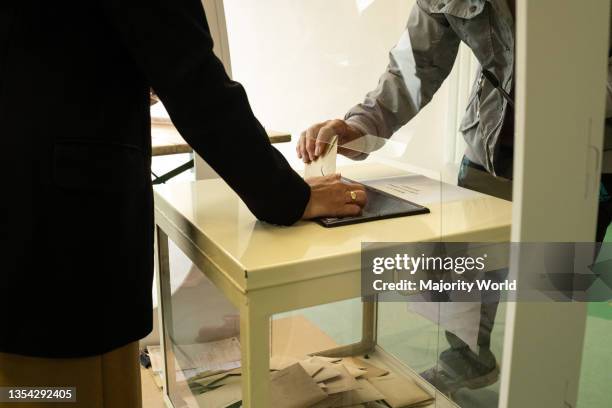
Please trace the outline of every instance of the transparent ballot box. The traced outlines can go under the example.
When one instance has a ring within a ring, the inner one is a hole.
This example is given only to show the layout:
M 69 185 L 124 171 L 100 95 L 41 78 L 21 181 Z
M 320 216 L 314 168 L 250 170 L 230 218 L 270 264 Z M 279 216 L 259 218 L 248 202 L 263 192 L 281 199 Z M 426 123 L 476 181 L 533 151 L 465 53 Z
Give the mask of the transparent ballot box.
M 155 186 L 157 269 L 156 277 L 159 339 L 151 342 L 149 353 L 168 406 L 276 408 L 321 407 L 496 407 L 498 402 L 504 328 L 504 300 L 437 295 L 429 299 L 417 299 L 399 290 L 378 294 L 364 292 L 372 273 L 364 259 L 364 249 L 373 244 L 508 242 L 512 207 L 508 194 L 511 184 L 465 162 L 463 132 L 476 129 L 478 120 L 463 120 L 464 113 L 476 115 L 479 93 L 471 91 L 479 76 L 478 62 L 463 45 L 446 76 L 429 84 L 416 71 L 405 29 L 416 1 L 399 0 L 231 0 L 203 1 L 220 56 L 233 78 L 244 86 L 253 110 L 265 128 L 291 132 L 291 142 L 273 145 L 313 188 L 322 177 L 340 173 L 345 180 L 365 185 L 371 197 L 368 222 L 341 223 L 337 219 L 300 221 L 287 228 L 260 222 L 222 179 L 212 178 Z M 311 159 L 303 148 L 319 144 L 320 154 Z M 397 201 L 374 200 L 374 193 Z
M 269 407 L 324 407 L 362 406 L 379 407 L 463 407 L 496 406 L 498 394 L 498 382 L 492 379 L 491 384 L 473 389 L 465 385 L 451 391 L 438 389 L 440 383 L 431 384 L 431 372 L 445 372 L 454 361 L 445 358 L 451 353 L 454 336 L 461 335 L 464 339 L 469 327 L 445 327 L 432 319 L 432 315 L 441 313 L 440 305 L 424 304 L 425 312 L 402 302 L 364 302 L 361 297 L 274 314 L 266 319 L 261 330 L 269 335 L 265 359 L 254 361 L 265 366 L 267 376 L 250 379 L 260 387 L 269 387 Z M 172 278 L 185 272 L 176 286 L 169 297 L 162 292 L 163 347 L 152 345 L 147 348 L 153 364 L 152 373 L 160 377 L 168 403 L 175 407 L 243 407 L 243 396 L 249 371 L 241 339 L 248 339 L 250 333 L 241 332 L 240 313 L 210 279 L 188 262 L 181 252 L 174 255 Z M 498 320 L 492 334 L 493 353 L 500 357 L 503 334 L 503 320 Z M 474 305 L 454 304 L 467 316 Z M 255 399 L 251 406 L 261 406 Z M 433 314 L 426 309 L 437 308 Z
M 441 181 L 426 177 L 428 185 L 436 187 L 426 204 L 429 213 L 328 228 L 313 221 L 302 221 L 291 227 L 279 227 L 258 222 L 238 197 L 222 180 L 216 179 L 156 186 L 157 270 L 159 342 L 148 347 L 153 366 L 152 373 L 158 377 L 169 405 L 176 407 L 324 407 L 338 407 L 365 404 L 372 407 L 489 407 L 497 404 L 504 321 L 502 299 L 460 298 L 437 296 L 431 299 L 416 299 L 398 290 L 373 295 L 364 290 L 372 273 L 366 261 L 369 246 L 392 244 L 400 248 L 417 243 L 418 257 L 427 252 L 427 245 L 443 242 L 502 242 L 509 232 L 511 203 L 491 196 L 467 193 Z M 342 168 L 343 176 L 366 183 L 389 179 L 388 189 L 417 188 L 416 174 L 394 165 L 368 162 Z

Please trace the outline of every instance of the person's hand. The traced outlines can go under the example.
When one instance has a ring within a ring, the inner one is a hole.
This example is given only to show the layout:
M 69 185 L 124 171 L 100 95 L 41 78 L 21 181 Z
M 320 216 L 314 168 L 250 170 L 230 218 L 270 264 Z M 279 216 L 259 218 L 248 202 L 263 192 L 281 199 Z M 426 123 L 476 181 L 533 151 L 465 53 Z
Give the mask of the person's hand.
M 324 153 L 335 135 L 338 137 L 338 152 L 350 158 L 360 155 L 362 153 L 341 147 L 342 145 L 364 136 L 361 132 L 347 124 L 345 121 L 336 119 L 316 124 L 312 126 L 307 130 L 302 133 L 297 145 L 296 149 L 298 157 L 304 161 L 304 163 L 309 163 L 315 160 Z
M 360 184 L 346 183 L 342 181 L 339 174 L 329 176 L 310 178 L 305 181 L 311 186 L 311 196 L 304 213 L 301 219 L 310 219 L 324 217 L 343 217 L 359 215 L 367 202 L 367 195 L 364 187 Z

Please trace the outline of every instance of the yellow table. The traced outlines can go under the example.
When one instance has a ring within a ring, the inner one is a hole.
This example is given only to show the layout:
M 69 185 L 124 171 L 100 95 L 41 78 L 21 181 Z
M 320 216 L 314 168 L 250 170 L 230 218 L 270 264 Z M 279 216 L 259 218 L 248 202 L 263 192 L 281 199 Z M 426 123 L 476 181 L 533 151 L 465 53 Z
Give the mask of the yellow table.
M 330 229 L 324 228 L 313 222 L 300 222 L 292 227 L 279 227 L 258 222 L 234 192 L 220 179 L 159 186 L 155 187 L 155 216 L 157 231 L 160 314 L 160 325 L 163 329 L 162 343 L 169 341 L 167 329 L 171 324 L 168 252 L 168 239 L 172 240 L 239 310 L 240 318 L 243 376 L 243 407 L 268 407 L 269 337 L 269 319 L 274 314 L 342 300 L 360 297 L 360 251 L 362 242 L 451 241 L 497 242 L 510 240 L 511 202 L 480 194 L 467 200 L 430 204 L 431 214 L 385 220 Z M 359 343 L 334 350 L 329 355 L 351 355 L 368 351 L 377 363 L 401 370 L 376 344 L 376 304 L 364 303 L 362 339 Z M 355 180 L 360 180 L 405 174 L 401 169 L 377 164 L 361 164 L 342 169 L 342 175 Z M 167 352 L 166 361 L 168 372 L 174 372 L 172 348 L 162 347 Z M 450 402 L 437 393 L 437 406 L 453 406 Z M 414 376 L 416 381 L 433 393 L 431 387 Z M 407 368 L 404 373 L 411 374 Z

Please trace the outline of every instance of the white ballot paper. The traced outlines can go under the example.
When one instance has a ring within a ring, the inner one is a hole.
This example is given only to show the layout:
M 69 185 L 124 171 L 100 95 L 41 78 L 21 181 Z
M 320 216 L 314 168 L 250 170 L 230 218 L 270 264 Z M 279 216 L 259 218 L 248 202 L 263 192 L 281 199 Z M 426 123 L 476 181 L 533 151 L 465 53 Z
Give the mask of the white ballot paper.
M 336 135 L 330 142 L 330 143 L 326 145 L 324 153 L 316 160 L 310 163 L 305 166 L 304 178 L 306 179 L 314 177 L 328 176 L 336 173 L 336 162 L 338 147 Z
M 227 339 L 205 343 L 182 345 L 175 345 L 174 352 L 179 365 L 183 370 L 194 369 L 202 371 L 224 371 L 233 369 L 241 366 L 241 352 L 239 340 L 235 337 Z
M 438 203 L 444 203 L 477 198 L 483 196 L 481 193 L 432 179 L 419 174 L 411 173 L 401 176 L 362 181 L 363 184 L 377 189 L 406 200 L 422 205 L 428 205 Z
M 188 379 L 205 372 L 226 371 L 241 367 L 241 352 L 239 340 L 235 337 L 226 339 L 212 342 L 183 345 L 175 345 L 173 349 L 175 356 L 175 360 L 174 365 L 177 372 L 177 378 L 181 378 Z M 148 346 L 149 355 L 153 371 L 163 377 L 163 369 L 164 363 L 162 357 L 160 346 Z

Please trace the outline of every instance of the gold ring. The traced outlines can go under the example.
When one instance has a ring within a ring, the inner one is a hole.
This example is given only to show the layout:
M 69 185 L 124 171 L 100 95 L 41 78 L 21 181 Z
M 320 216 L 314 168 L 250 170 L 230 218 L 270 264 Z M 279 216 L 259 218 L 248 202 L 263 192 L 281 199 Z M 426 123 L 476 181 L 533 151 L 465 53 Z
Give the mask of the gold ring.
M 352 200 L 352 201 L 356 201 L 357 197 L 357 193 L 354 191 L 350 191 L 350 196 Z

